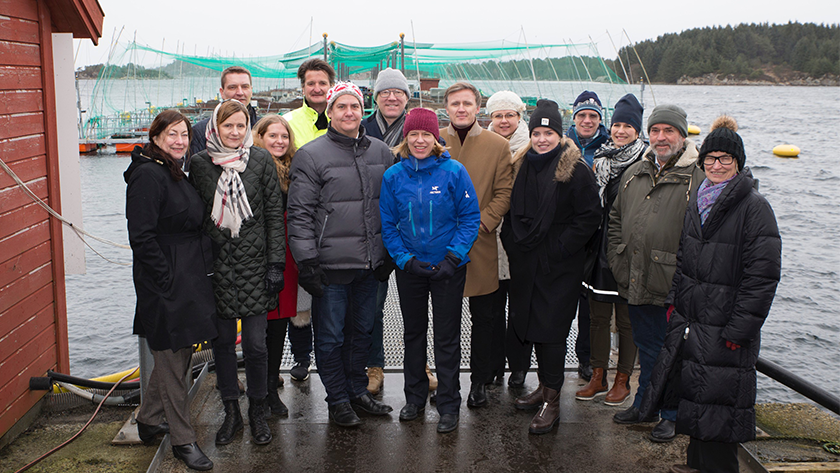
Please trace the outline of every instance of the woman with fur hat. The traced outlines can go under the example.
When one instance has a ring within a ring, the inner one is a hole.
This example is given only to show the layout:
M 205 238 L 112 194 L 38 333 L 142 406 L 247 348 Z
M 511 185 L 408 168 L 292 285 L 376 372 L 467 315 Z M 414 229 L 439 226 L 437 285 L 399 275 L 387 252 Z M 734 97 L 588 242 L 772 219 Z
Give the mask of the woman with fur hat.
M 744 147 L 734 119 L 725 115 L 716 119 L 700 150 L 699 161 L 707 177 L 696 191 L 692 191 L 685 216 L 673 285 L 667 298 L 669 322 L 665 343 L 659 355 L 640 408 L 642 418 L 657 410 L 660 404 L 678 405 L 676 432 L 691 436 L 687 452 L 687 465 L 672 466 L 671 472 L 739 472 L 737 444 L 755 439 L 756 362 L 759 354 L 761 328 L 769 312 L 780 277 L 781 261 L 781 241 L 774 213 L 768 202 L 757 190 L 757 182 L 745 164 Z
M 595 152 L 593 169 L 598 186 L 602 208 L 601 226 L 596 237 L 598 245 L 592 259 L 592 270 L 587 282 L 590 316 L 591 364 L 594 371 L 589 383 L 575 393 L 576 400 L 592 400 L 596 397 L 605 395 L 604 404 L 612 406 L 621 405 L 630 395 L 629 379 L 632 374 L 637 350 L 633 340 L 632 331 L 626 300 L 620 297 L 606 255 L 608 242 L 607 231 L 610 210 L 618 192 L 622 175 L 627 168 L 640 159 L 646 148 L 646 144 L 641 138 L 643 108 L 634 95 L 628 93 L 616 103 L 610 129 L 610 139 Z M 610 329 L 614 312 L 619 335 L 619 358 L 614 384 L 609 388 L 606 371 L 608 367 L 610 346 Z
M 507 329 L 505 316 L 508 298 L 510 275 L 508 259 L 500 240 L 501 224 L 496 229 L 497 236 L 499 283 L 500 290 L 495 293 L 493 304 L 493 328 L 491 342 L 494 348 L 491 362 L 495 382 L 500 385 L 504 379 L 505 361 L 506 357 L 511 373 L 507 384 L 512 387 L 521 388 L 524 384 L 527 372 L 530 368 L 532 345 L 520 342 L 515 335 L 512 325 L 508 321 Z M 492 120 L 487 129 L 496 133 L 508 140 L 512 156 L 530 142 L 528 126 L 522 116 L 526 108 L 520 97 L 512 91 L 500 91 L 495 93 L 487 100 L 486 109 Z
M 438 382 L 436 406 L 441 417 L 436 430 L 441 434 L 457 429 L 461 399 L 459 379 L 461 309 L 469 252 L 478 235 L 480 213 L 476 193 L 469 175 L 463 165 L 451 159 L 449 153 L 439 142 L 438 120 L 434 111 L 416 107 L 406 115 L 402 142 L 391 151 L 401 160 L 385 172 L 380 193 L 380 205 L 383 242 L 398 268 L 396 278 L 404 324 L 404 366 L 406 403 L 399 415 L 401 421 L 412 421 L 423 414 L 429 391 L 429 379 L 425 373 L 429 293 L 432 297 L 435 363 Z
M 529 433 L 544 434 L 552 430 L 559 420 L 559 397 L 564 378 L 566 340 L 576 313 L 586 254 L 584 247 L 597 229 L 601 215 L 594 175 L 571 139 L 563 136 L 562 120 L 557 103 L 549 100 L 540 100 L 529 121 L 530 143 L 516 154 L 513 164 L 515 176 L 511 196 L 510 209 L 503 222 L 502 239 L 510 260 L 511 283 L 510 288 L 510 314 L 516 335 L 520 341 L 533 343 L 537 358 L 540 384 L 536 391 L 515 400 L 516 407 L 522 409 L 539 408 L 529 427 Z

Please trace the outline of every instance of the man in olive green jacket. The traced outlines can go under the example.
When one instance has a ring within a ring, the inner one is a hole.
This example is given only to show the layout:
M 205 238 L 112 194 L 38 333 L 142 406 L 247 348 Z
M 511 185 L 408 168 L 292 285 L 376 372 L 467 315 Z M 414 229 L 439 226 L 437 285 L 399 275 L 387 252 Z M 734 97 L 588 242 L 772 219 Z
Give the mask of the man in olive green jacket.
M 696 146 L 687 136 L 686 114 L 680 107 L 673 105 L 660 105 L 654 109 L 648 121 L 650 147 L 639 162 L 632 165 L 624 172 L 619 190 L 610 214 L 608 233 L 609 241 L 607 256 L 621 296 L 627 300 L 635 344 L 639 349 L 640 368 L 639 385 L 632 407 L 613 416 L 615 422 L 627 424 L 655 421 L 655 417 L 648 419 L 639 419 L 639 408 L 644 392 L 650 382 L 650 375 L 664 341 L 667 325 L 667 310 L 665 302 L 676 268 L 676 256 L 690 191 L 697 188 L 706 176 L 697 165 L 698 153 Z M 661 413 L 662 421 L 651 431 L 650 440 L 657 442 L 668 442 L 675 437 L 676 411 L 663 409 Z

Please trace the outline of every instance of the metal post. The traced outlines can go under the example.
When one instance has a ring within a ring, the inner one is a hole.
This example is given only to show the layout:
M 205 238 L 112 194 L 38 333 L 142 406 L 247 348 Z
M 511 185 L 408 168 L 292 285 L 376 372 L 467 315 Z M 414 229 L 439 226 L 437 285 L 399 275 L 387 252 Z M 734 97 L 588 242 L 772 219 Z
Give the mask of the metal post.
M 325 31 L 325 33 L 323 33 L 323 47 L 324 61 L 328 63 L 327 54 L 327 41 L 328 35 Z
M 404 33 L 400 33 L 400 41 L 401 63 L 401 71 L 404 76 L 405 70 L 404 72 L 405 66 L 405 62 L 404 41 L 404 37 L 405 37 Z

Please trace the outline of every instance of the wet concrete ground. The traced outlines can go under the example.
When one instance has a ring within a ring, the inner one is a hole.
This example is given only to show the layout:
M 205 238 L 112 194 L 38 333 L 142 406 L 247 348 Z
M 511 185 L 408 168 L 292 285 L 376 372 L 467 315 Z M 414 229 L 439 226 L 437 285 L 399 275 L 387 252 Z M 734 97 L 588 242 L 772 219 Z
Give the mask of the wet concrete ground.
M 516 390 L 503 386 L 488 386 L 488 406 L 477 409 L 466 408 L 466 398 L 469 388 L 469 372 L 461 375 L 462 406 L 458 431 L 448 434 L 437 434 L 436 427 L 439 416 L 432 406 L 427 406 L 424 417 L 408 423 L 398 422 L 398 411 L 404 404 L 402 374 L 387 372 L 381 400 L 395 408 L 391 415 L 382 417 L 360 415 L 365 423 L 357 429 L 340 428 L 329 422 L 323 387 L 316 373 L 303 383 L 291 382 L 287 375 L 281 398 L 291 410 L 287 418 L 272 417 L 269 422 L 275 439 L 267 446 L 252 444 L 247 419 L 245 429 L 231 444 L 217 447 L 214 443 L 215 434 L 223 419 L 221 404 L 213 375 L 207 378 L 193 404 L 194 423 L 201 448 L 214 462 L 216 472 L 319 471 L 327 472 L 432 471 L 463 472 L 666 472 L 671 465 L 683 462 L 688 439 L 682 436 L 670 444 L 653 444 L 646 437 L 655 424 L 625 426 L 612 423 L 613 414 L 624 407 L 605 407 L 600 396 L 596 401 L 576 401 L 573 394 L 583 383 L 574 372 L 568 372 L 561 396 L 561 418 L 558 428 L 546 435 L 529 435 L 527 428 L 534 411 L 517 411 L 511 404 L 516 397 L 537 387 L 536 374 L 529 373 L 524 390 Z M 168 451 L 158 472 L 190 471 Z M 247 397 L 240 398 L 243 415 L 247 417 Z

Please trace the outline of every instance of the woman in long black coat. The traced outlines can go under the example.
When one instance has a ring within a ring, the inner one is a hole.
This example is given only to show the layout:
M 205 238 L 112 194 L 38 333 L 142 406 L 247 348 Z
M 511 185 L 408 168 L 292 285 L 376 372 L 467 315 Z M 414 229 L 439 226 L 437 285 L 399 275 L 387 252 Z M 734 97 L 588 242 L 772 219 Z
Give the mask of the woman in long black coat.
M 549 432 L 559 420 L 559 395 L 564 379 L 566 340 L 575 314 L 582 281 L 585 258 L 585 246 L 597 229 L 600 219 L 600 203 L 593 173 L 583 160 L 579 151 L 572 141 L 562 135 L 562 122 L 557 103 L 549 100 L 540 100 L 530 119 L 530 146 L 519 151 L 514 159 L 515 182 L 512 189 L 510 210 L 504 221 L 501 237 L 510 260 L 510 313 L 516 335 L 521 341 L 534 343 L 539 369 L 540 385 L 536 391 L 516 400 L 516 407 L 523 409 L 541 407 L 529 426 L 529 433 L 540 434 Z
M 703 164 L 707 178 L 691 196 L 686 213 L 673 285 L 667 300 L 671 305 L 668 333 L 640 409 L 642 417 L 654 411 L 660 403 L 679 403 L 676 431 L 691 437 L 688 449 L 688 465 L 676 465 L 671 471 L 684 472 L 738 472 L 737 443 L 755 439 L 756 364 L 760 346 L 760 330 L 770 309 L 780 277 L 781 259 L 781 241 L 774 214 L 767 200 L 757 192 L 757 185 L 745 163 L 744 147 L 733 118 L 722 116 L 716 120 L 700 151 L 699 162 Z
M 167 110 L 157 116 L 149 129 L 150 142 L 144 147 L 135 147 L 130 166 L 123 175 L 127 184 L 126 199 L 126 213 L 129 237 L 134 259 L 133 272 L 137 301 L 134 324 L 134 333 L 145 337 L 152 352 L 155 363 L 137 419 L 139 437 L 145 442 L 150 442 L 159 434 L 170 432 L 174 455 L 183 460 L 192 469 L 209 470 L 213 465 L 196 444 L 196 435 L 190 423 L 186 378 L 193 345 L 216 337 L 216 330 L 211 318 L 216 313 L 210 276 L 213 270 L 211 247 L 208 237 L 201 231 L 204 218 L 204 204 L 181 170 L 179 163 L 189 147 L 191 132 L 189 121 L 178 111 Z

